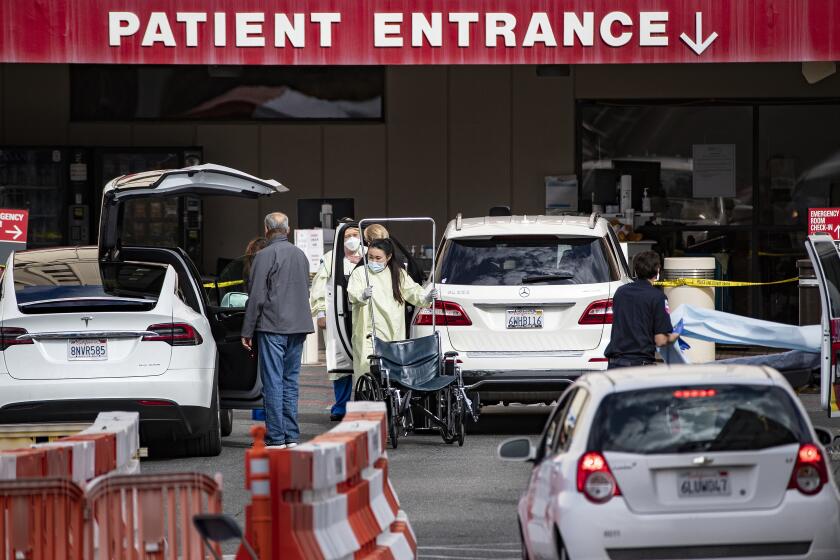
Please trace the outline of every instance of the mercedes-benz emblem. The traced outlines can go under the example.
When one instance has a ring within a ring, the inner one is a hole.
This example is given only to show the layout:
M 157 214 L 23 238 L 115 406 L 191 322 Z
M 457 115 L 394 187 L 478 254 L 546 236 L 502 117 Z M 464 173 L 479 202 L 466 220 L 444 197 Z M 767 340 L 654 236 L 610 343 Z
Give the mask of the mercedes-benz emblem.
M 85 322 L 85 326 L 88 327 L 89 323 L 89 321 L 93 319 L 93 317 L 91 316 L 84 316 L 80 318 L 82 319 L 81 320 Z
M 521 287 L 519 291 L 519 293 L 520 297 L 525 298 L 529 297 L 530 295 L 530 289 L 527 287 Z

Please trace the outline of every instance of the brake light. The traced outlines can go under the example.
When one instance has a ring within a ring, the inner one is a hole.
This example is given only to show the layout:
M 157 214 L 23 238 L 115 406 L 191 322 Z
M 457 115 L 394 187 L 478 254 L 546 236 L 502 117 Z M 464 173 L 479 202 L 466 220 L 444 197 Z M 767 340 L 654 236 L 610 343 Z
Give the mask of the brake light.
M 819 493 L 822 488 L 828 481 L 828 475 L 825 461 L 820 450 L 816 445 L 810 443 L 801 445 L 797 455 L 797 460 L 793 470 L 789 484 L 787 489 L 795 489 L 806 495 L 813 495 Z
M 713 397 L 717 394 L 715 389 L 687 389 L 685 390 L 677 390 L 672 393 L 675 398 L 689 399 L 687 398 L 700 398 Z
M 155 333 L 154 335 L 150 334 L 143 337 L 142 341 L 158 341 L 165 342 L 173 346 L 192 346 L 201 344 L 203 340 L 199 333 L 190 325 L 185 323 L 168 323 L 164 324 L 157 324 L 149 326 L 146 330 Z
M 431 308 L 424 308 L 419 311 L 413 320 L 414 325 L 423 326 L 431 326 L 433 313 L 435 314 L 437 325 L 450 327 L 459 326 L 472 326 L 471 320 L 461 305 L 457 303 L 449 301 L 437 300 L 434 305 L 434 310 Z
M 613 318 L 612 299 L 594 301 L 589 305 L 579 319 L 579 325 L 595 325 L 612 324 Z
M 174 406 L 174 403 L 170 401 L 158 400 L 139 400 L 136 402 L 142 406 Z
M 604 456 L 598 452 L 587 452 L 579 459 L 577 473 L 577 489 L 590 501 L 597 504 L 605 503 L 615 496 L 620 496 L 621 492 Z
M 0 327 L 0 351 L 5 351 L 8 347 L 29 344 L 33 344 L 33 340 L 30 338 L 22 339 L 18 339 L 18 337 L 28 333 L 26 329 L 17 327 Z

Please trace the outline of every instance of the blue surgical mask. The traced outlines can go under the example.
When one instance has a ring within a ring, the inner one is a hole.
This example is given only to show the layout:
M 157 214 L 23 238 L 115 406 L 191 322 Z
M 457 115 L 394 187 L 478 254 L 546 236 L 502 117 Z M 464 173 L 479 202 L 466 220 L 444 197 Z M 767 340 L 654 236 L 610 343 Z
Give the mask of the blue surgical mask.
M 374 273 L 378 273 L 383 271 L 385 269 L 385 265 L 384 263 L 376 262 L 368 262 L 367 265 L 370 271 Z

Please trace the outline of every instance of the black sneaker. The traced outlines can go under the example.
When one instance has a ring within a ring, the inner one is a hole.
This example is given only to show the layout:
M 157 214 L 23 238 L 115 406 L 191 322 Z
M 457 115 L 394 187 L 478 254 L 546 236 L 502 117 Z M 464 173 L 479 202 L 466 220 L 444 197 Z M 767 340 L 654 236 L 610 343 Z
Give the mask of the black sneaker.
M 330 421 L 335 422 L 339 422 L 343 420 L 344 416 L 345 415 L 331 414 L 330 417 Z

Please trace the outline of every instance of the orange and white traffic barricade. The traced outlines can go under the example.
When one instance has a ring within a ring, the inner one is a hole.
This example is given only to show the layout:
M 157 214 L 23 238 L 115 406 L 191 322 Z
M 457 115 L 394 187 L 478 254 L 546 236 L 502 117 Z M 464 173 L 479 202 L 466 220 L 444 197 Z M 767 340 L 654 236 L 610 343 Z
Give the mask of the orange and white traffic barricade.
M 416 540 L 389 481 L 385 454 L 386 414 L 384 403 L 349 403 L 348 412 L 343 422 L 331 430 L 292 449 L 266 449 L 263 444 L 264 428 L 256 426 L 252 431 L 255 441 L 246 458 L 246 484 L 252 494 L 252 504 L 246 509 L 246 536 L 255 547 L 261 559 L 305 560 L 379 558 L 399 560 L 416 556 Z M 247 558 L 245 551 L 241 549 L 238 558 Z
M 113 434 L 114 442 L 114 470 L 121 474 L 134 474 L 139 472 L 139 412 L 132 412 L 117 411 L 99 413 L 91 426 L 81 431 L 78 436 L 88 436 L 100 434 Z
M 75 482 L 79 484 L 83 484 L 96 476 L 95 465 L 96 467 L 95 442 L 87 440 L 71 441 L 65 441 L 62 440 L 53 442 L 33 445 L 33 449 L 54 448 L 63 448 L 69 455 L 70 472 L 68 477 Z
M 80 560 L 86 558 L 84 542 L 85 534 L 85 498 L 83 490 L 70 480 L 59 478 L 0 480 L 0 560 L 51 560 L 55 559 Z
M 146 475 L 111 475 L 96 480 L 88 489 L 88 501 L 91 517 L 87 526 L 87 537 L 90 544 L 90 558 L 94 560 L 108 560 L 170 558 L 184 560 L 197 560 L 206 558 L 201 539 L 192 522 L 193 516 L 206 513 L 215 514 L 221 513 L 222 484 L 220 475 L 215 479 L 201 473 L 177 473 Z

